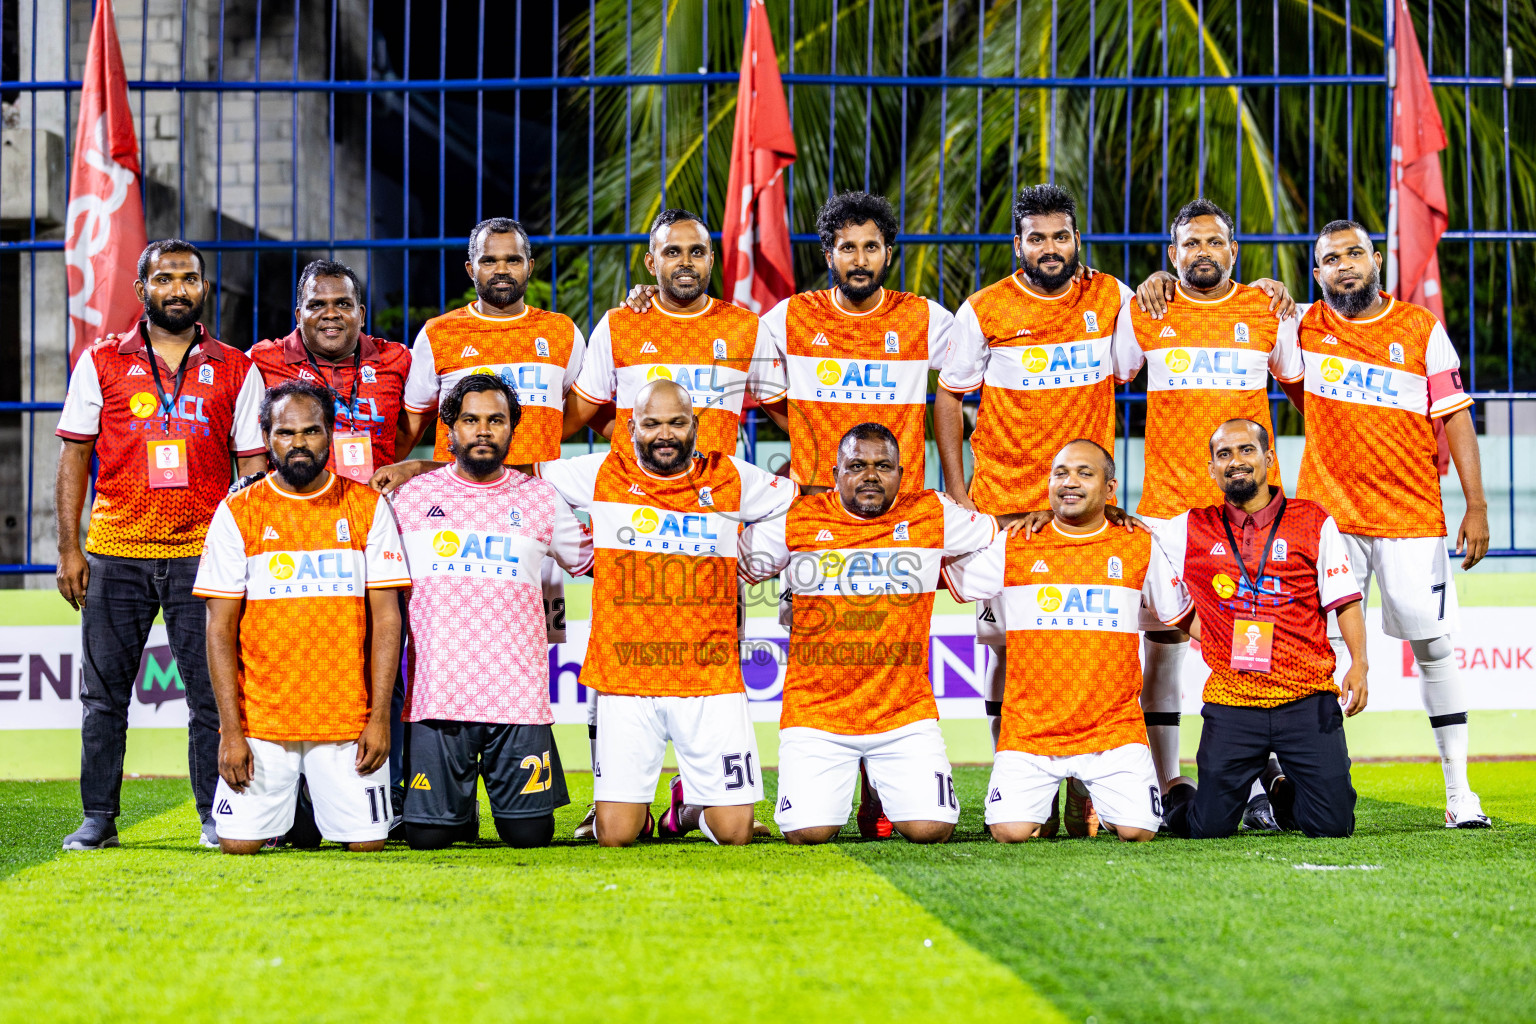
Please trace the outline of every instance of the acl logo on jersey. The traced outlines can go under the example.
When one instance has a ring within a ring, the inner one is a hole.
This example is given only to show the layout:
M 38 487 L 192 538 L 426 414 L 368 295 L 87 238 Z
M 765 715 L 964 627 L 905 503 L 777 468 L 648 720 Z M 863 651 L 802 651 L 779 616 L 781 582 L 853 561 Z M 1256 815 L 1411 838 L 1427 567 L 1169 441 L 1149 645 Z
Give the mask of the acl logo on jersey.
M 1243 363 L 1246 356 L 1251 363 L 1261 356 L 1249 350 L 1217 348 L 1187 348 L 1179 347 L 1160 351 L 1150 356 L 1148 390 L 1171 390 L 1192 388 L 1244 390 L 1264 387 L 1266 373 L 1259 367 L 1246 368 Z
M 1403 371 L 1328 355 L 1319 361 L 1307 360 L 1307 383 L 1310 390 L 1322 396 L 1354 403 L 1404 408 L 1418 411 L 1427 407 L 1427 391 L 1421 383 L 1423 378 Z
M 628 525 L 622 525 L 615 531 L 619 545 L 649 551 L 694 554 L 711 554 L 719 552 L 721 535 L 728 535 L 734 542 L 735 530 L 723 530 L 714 513 L 687 514 L 647 507 L 635 508 L 628 518 Z
M 850 361 L 845 364 L 838 360 L 824 359 L 816 364 L 816 378 L 823 386 L 840 388 L 878 389 L 864 396 L 867 400 L 894 399 L 894 390 L 897 382 L 892 378 L 890 364 L 883 362 L 866 362 Z
M 520 552 L 527 542 L 521 538 L 483 531 L 438 530 L 434 531 L 409 531 L 404 538 L 409 566 L 414 576 L 437 575 L 514 580 L 523 580 Z
M 880 594 L 919 593 L 934 590 L 927 580 L 937 581 L 938 552 L 928 550 L 891 549 L 800 552 L 792 556 L 789 568 L 789 584 L 795 594 L 817 596 L 864 596 Z
M 210 421 L 204 410 L 202 396 L 183 395 L 174 401 L 170 416 L 170 420 L 207 425 Z M 153 418 L 163 419 L 167 415 L 162 402 L 151 393 L 139 392 L 130 397 L 128 405 L 133 416 L 142 420 Z M 209 432 L 207 426 L 200 428 L 201 436 L 207 436 Z M 137 424 L 130 424 L 129 429 L 136 429 Z
M 358 558 L 361 554 L 352 549 L 332 549 L 313 551 L 279 552 L 248 559 L 248 568 L 251 578 L 247 587 L 247 597 L 253 599 L 330 596 L 348 596 L 360 593 Z
M 673 367 L 654 365 L 647 370 L 645 377 L 647 383 L 659 379 L 673 380 L 689 391 L 696 409 L 703 407 L 722 407 L 725 400 L 725 386 L 715 366 L 697 366 L 681 365 Z
M 1139 607 L 1139 593 L 1120 586 L 1084 586 L 1065 584 L 1034 584 L 1008 587 L 1006 593 L 1005 621 L 1010 629 L 1068 629 L 1134 632 L 1137 627 L 1136 617 L 1129 613 Z
M 1061 345 L 1036 345 L 1020 348 L 999 347 L 993 349 L 986 377 L 986 383 L 1018 390 L 1028 390 L 1083 386 L 1103 380 L 1105 376 L 1108 351 L 1108 341 L 1085 341 Z
M 517 392 L 519 402 L 523 405 L 546 405 L 551 404 L 549 380 L 546 376 L 550 368 L 545 364 L 531 363 L 527 364 L 506 364 L 498 366 L 488 365 L 475 368 L 471 374 L 498 376 L 510 388 Z

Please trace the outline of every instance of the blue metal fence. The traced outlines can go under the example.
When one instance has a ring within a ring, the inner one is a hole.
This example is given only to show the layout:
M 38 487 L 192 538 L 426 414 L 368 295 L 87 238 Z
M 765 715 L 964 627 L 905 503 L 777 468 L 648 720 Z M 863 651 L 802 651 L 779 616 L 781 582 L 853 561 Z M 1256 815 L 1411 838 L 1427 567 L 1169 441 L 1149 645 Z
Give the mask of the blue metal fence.
M 120 0 L 115 7 L 142 134 L 152 96 L 175 96 L 176 180 L 145 183 L 173 191 L 176 234 L 198 219 L 213 224 L 211 237 L 192 239 L 214 257 L 210 319 L 239 347 L 291 329 L 289 286 L 302 262 L 322 253 L 359 252 L 365 262 L 371 330 L 408 341 L 422 318 L 454 303 L 467 283 L 455 275 L 468 226 L 485 215 L 509 213 L 528 223 L 541 256 L 539 297 L 589 329 L 629 282 L 653 207 L 686 203 L 717 217 L 724 186 L 744 0 L 589 0 L 488 5 L 438 0 Z M 1305 260 L 1317 225 L 1338 215 L 1384 223 L 1392 5 L 1348 0 L 1096 0 L 1066 8 L 1050 0 L 769 0 L 801 157 L 787 180 L 801 286 L 815 282 L 819 255 L 813 210 L 830 190 L 857 186 L 890 192 L 901 215 L 899 279 L 951 307 L 1012 263 L 1006 200 L 1021 183 L 1060 176 L 1079 190 L 1088 260 L 1131 281 L 1162 264 L 1163 223 L 1185 199 L 1204 192 L 1234 209 L 1246 255 L 1239 271 L 1287 276 L 1311 295 Z M 1506 401 L 1507 465 L 1486 470 L 1507 480 L 1508 530 L 1490 554 L 1536 556 L 1530 537 L 1516 537 L 1515 404 L 1536 398 L 1536 352 L 1518 341 L 1520 267 L 1533 265 L 1532 177 L 1536 76 L 1514 74 L 1536 62 L 1536 14 L 1507 0 L 1415 0 L 1431 72 L 1453 139 L 1443 159 L 1454 208 L 1445 241 L 1447 312 L 1477 399 Z M 67 168 L 91 0 L 0 0 L 0 94 L 37 119 L 39 96 L 62 95 Z M 263 138 L 273 154 L 271 97 L 287 97 L 288 229 L 263 226 Z M 212 96 L 214 186 L 203 217 L 188 217 L 189 177 L 210 169 L 187 149 Z M 29 222 L 0 236 L 0 253 L 30 261 L 34 304 L 38 256 L 63 248 L 40 228 L 35 181 Z M 255 124 L 250 180 L 226 155 L 227 114 L 239 105 Z M 63 74 L 38 75 L 38 31 L 62 17 Z M 62 394 L 38 392 L 35 371 L 30 392 L 0 411 L 36 419 L 59 409 Z M 38 336 L 36 316 L 21 346 L 29 365 L 65 359 L 61 338 Z M 28 464 L 26 556 L 0 572 L 50 572 L 32 556 L 33 475 L 52 468 Z M 172 25 L 180 60 L 152 61 L 149 26 Z M 1123 435 L 1137 432 L 1144 393 L 1132 386 L 1122 392 Z M 231 220 L 229 174 L 254 197 L 247 221 Z M 324 231 L 300 221 L 317 188 L 325 193 Z M 323 146 L 300 145 L 317 109 L 324 121 Z M 200 33 L 217 44 L 194 61 L 189 41 Z M 250 73 L 235 75 L 225 57 L 238 49 Z M 249 297 L 248 313 L 231 315 L 236 292 Z M 151 235 L 173 226 L 164 209 Z M 1230 124 L 1213 118 L 1230 101 Z

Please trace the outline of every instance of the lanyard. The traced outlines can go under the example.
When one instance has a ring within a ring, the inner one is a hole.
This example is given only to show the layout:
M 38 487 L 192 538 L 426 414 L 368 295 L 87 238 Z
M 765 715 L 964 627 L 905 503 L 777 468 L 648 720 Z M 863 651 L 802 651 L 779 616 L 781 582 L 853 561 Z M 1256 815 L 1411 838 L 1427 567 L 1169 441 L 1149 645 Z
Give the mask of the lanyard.
M 1254 605 L 1258 603 L 1259 588 L 1250 577 L 1228 517 L 1223 508 L 1221 515 L 1222 520 L 1230 546 L 1231 553 L 1238 565 L 1242 583 L 1254 596 Z M 1273 522 L 1261 553 L 1261 558 L 1258 564 L 1258 583 L 1262 583 L 1264 576 L 1264 567 L 1269 560 L 1272 545 L 1281 523 L 1286 506 L 1286 500 L 1283 495 L 1278 499 L 1281 503 Z
M 361 355 L 361 338 L 354 356 L 353 375 L 350 394 L 350 400 L 346 407 L 346 414 L 348 422 L 356 429 L 355 412 L 359 386 Z M 330 390 L 335 400 L 339 402 L 341 398 L 341 394 L 329 385 L 329 378 L 321 377 L 320 368 L 312 352 L 305 345 L 304 350 L 310 364 L 319 379 L 325 382 L 325 386 Z
M 175 388 L 174 393 L 167 395 L 158 370 L 159 361 L 146 334 L 145 345 L 156 388 L 166 414 L 166 432 L 169 433 L 173 408 L 178 400 L 183 386 L 186 370 L 193 346 L 189 344 L 184 352 L 174 378 Z

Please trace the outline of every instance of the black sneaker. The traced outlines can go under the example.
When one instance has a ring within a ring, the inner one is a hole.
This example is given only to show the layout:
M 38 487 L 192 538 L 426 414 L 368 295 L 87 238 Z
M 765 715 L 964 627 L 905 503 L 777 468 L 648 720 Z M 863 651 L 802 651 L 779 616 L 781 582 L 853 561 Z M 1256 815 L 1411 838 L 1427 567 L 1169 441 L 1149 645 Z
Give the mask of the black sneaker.
M 1281 830 L 1268 796 L 1262 794 L 1253 797 L 1248 804 L 1241 819 L 1241 828 L 1254 831 L 1277 832 Z
M 119 847 L 120 843 L 114 819 L 86 817 L 78 829 L 64 838 L 62 848 L 67 851 L 97 850 L 106 848 Z

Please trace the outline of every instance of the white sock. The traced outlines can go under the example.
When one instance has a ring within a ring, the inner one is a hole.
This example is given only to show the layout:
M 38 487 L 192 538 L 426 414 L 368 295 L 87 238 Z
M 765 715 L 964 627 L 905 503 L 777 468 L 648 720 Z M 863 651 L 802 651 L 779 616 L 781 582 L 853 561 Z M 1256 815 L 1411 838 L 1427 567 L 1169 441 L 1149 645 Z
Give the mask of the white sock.
M 1467 775 L 1468 737 L 1465 691 L 1454 659 L 1454 648 L 1449 636 L 1427 640 L 1409 641 L 1419 668 L 1421 698 L 1432 727 L 1441 759 L 1448 804 L 1460 796 L 1472 793 Z
M 985 686 L 985 702 L 1000 707 L 1004 698 L 1006 678 L 1006 648 L 988 647 L 988 665 Z M 995 754 L 1000 740 L 1001 714 L 991 714 L 988 708 L 989 729 Z
M 719 841 L 715 835 L 711 830 L 707 820 L 707 809 L 706 812 L 701 812 L 699 818 L 699 827 L 702 832 L 709 840 L 717 845 L 720 845 Z
M 1179 776 L 1179 729 L 1178 720 L 1181 704 L 1180 680 L 1182 663 L 1189 648 L 1189 641 L 1172 644 L 1158 643 L 1144 637 L 1142 646 L 1144 666 L 1141 705 L 1145 715 L 1158 717 L 1160 721 L 1147 723 L 1148 740 L 1160 785 L 1166 787 L 1170 780 Z
M 596 724 L 597 692 L 589 690 L 588 695 L 587 721 L 589 736 L 589 750 L 591 759 L 590 763 L 594 768 L 597 764 L 596 749 Z
M 1262 782 L 1262 777 L 1256 778 L 1251 787 L 1249 799 L 1250 801 L 1256 797 L 1266 795 L 1266 791 Z

